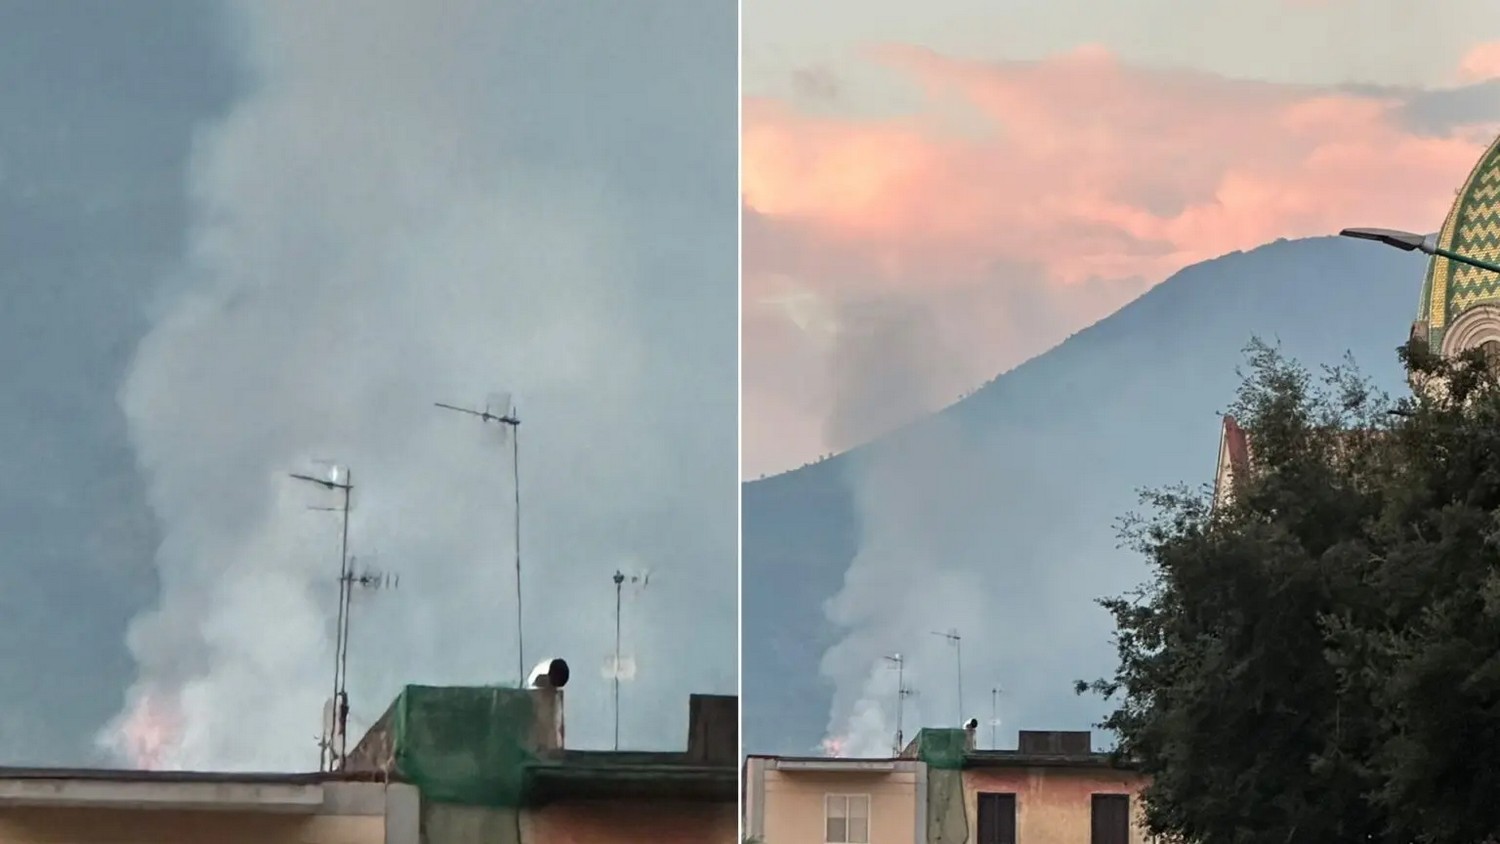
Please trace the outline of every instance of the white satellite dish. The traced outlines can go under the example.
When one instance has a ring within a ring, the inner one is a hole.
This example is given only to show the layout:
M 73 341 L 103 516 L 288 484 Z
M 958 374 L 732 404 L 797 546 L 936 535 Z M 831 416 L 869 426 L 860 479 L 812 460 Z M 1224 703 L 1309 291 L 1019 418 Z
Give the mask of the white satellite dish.
M 335 700 L 331 697 L 324 702 L 322 717 L 322 735 L 325 741 L 333 737 L 334 732 L 336 728 L 335 711 Z
M 636 678 L 637 667 L 634 657 L 627 655 L 620 655 L 617 663 L 614 654 L 605 658 L 601 673 L 604 680 L 619 680 L 623 682 L 631 681 Z

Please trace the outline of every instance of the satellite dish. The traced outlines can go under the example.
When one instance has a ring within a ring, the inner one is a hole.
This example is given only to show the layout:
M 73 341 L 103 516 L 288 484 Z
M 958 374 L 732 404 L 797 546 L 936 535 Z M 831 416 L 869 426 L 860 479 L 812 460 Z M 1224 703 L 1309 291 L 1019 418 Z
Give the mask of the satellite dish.
M 332 738 L 336 729 L 335 712 L 335 700 L 331 697 L 325 701 L 323 708 L 322 721 L 322 734 L 325 740 Z
M 610 680 L 618 680 L 627 682 L 635 679 L 637 667 L 633 656 L 621 655 L 616 663 L 616 658 L 612 655 L 605 659 L 601 672 L 603 679 Z
M 567 662 L 559 658 L 542 660 L 532 671 L 527 681 L 527 686 L 531 688 L 563 688 L 569 680 L 570 672 Z
M 978 719 L 970 718 L 964 725 L 964 729 L 970 731 L 976 730 L 979 724 Z

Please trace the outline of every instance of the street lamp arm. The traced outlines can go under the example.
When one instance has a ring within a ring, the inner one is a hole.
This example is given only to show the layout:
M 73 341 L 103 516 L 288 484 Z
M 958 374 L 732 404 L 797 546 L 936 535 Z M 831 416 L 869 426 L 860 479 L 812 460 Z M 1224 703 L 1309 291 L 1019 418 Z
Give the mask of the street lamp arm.
M 1495 273 L 1500 275 L 1500 263 L 1492 262 L 1459 253 L 1440 247 L 1434 247 L 1429 253 L 1457 262 Z
M 1425 235 L 1397 230 L 1373 228 L 1349 228 L 1341 231 L 1340 236 L 1376 242 L 1406 251 L 1420 251 L 1426 254 L 1442 257 L 1455 262 L 1500 274 L 1500 264 L 1455 252 L 1439 245 L 1437 236 L 1433 234 Z

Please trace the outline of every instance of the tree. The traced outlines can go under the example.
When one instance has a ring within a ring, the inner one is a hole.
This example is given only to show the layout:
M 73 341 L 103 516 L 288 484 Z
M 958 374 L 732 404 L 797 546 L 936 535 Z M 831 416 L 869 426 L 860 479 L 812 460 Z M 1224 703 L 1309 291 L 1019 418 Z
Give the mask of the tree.
M 1447 385 L 1407 400 L 1386 441 L 1392 455 L 1383 481 L 1381 513 L 1367 529 L 1371 554 L 1361 568 L 1364 600 L 1327 619 L 1330 661 L 1338 669 L 1348 697 L 1368 701 L 1377 719 L 1366 759 L 1375 786 L 1368 797 L 1388 814 L 1394 839 L 1460 844 L 1496 840 L 1500 829 L 1500 761 L 1493 751 L 1500 746 L 1500 387 L 1491 357 L 1479 349 L 1454 362 L 1437 360 L 1418 347 L 1406 350 L 1407 364 L 1419 378 Z
M 1155 834 L 1201 842 L 1421 841 L 1461 844 L 1492 840 L 1500 826 L 1500 762 L 1490 751 L 1500 739 L 1500 388 L 1482 353 L 1444 362 L 1413 345 L 1401 355 L 1415 381 L 1447 385 L 1395 401 L 1377 393 L 1349 366 L 1330 369 L 1318 380 L 1262 343 L 1249 350 L 1250 368 L 1232 411 L 1252 438 L 1250 473 L 1237 479 L 1233 503 L 1213 511 L 1207 490 L 1174 489 L 1146 494 L 1147 516 L 1127 520 L 1123 536 L 1149 561 L 1153 577 L 1138 592 L 1101 602 L 1116 620 L 1119 664 L 1112 677 L 1081 686 L 1112 698 L 1117 706 L 1102 726 L 1117 733 L 1118 749 L 1154 778 L 1145 795 L 1146 822 Z

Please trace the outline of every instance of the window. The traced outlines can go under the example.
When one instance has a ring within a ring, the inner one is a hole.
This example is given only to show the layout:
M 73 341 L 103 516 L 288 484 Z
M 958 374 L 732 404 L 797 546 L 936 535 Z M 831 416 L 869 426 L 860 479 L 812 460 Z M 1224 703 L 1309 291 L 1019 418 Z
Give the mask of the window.
M 977 844 L 1016 844 L 1016 795 L 1012 793 L 988 793 L 982 792 L 978 794 Z
M 825 797 L 825 841 L 829 844 L 869 844 L 869 797 L 865 795 L 844 795 L 830 794 Z
M 1093 794 L 1092 799 L 1092 811 L 1091 840 L 1092 844 L 1129 844 L 1129 794 Z

